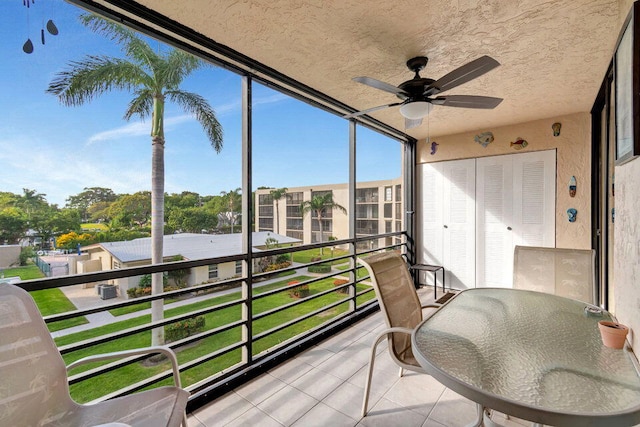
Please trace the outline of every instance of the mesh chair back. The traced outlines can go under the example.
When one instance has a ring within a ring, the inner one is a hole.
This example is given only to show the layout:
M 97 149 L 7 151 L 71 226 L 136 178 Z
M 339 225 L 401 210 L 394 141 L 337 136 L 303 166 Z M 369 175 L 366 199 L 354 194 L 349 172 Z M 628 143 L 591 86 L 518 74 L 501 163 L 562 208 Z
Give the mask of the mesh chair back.
M 384 252 L 359 259 L 359 262 L 367 268 L 383 314 L 388 327 L 401 327 L 413 329 L 422 321 L 421 303 L 417 295 L 413 281 L 403 257 L 397 252 Z M 411 335 L 393 333 L 391 349 L 395 356 L 400 360 L 408 364 L 417 365 L 411 349 Z
M 68 388 L 65 364 L 49 333 L 44 321 L 31 297 L 21 289 L 9 284 L 0 284 L 0 425 L 36 425 L 44 419 L 54 423 L 58 414 L 69 409 L 65 399 L 68 394 Z
M 514 253 L 514 278 L 513 282 L 514 288 L 533 290 L 563 296 L 593 304 L 596 302 L 595 271 L 595 250 L 587 250 L 538 247 L 516 246 Z

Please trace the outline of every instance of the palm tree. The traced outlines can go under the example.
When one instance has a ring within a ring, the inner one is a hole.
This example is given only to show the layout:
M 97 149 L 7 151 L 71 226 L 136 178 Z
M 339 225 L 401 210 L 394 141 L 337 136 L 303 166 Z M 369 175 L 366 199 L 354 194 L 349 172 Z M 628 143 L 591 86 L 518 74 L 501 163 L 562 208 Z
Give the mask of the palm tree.
M 221 191 L 221 195 L 226 201 L 228 210 L 226 215 L 222 215 L 230 222 L 231 228 L 231 233 L 234 233 L 234 225 L 238 217 L 238 212 L 241 208 L 242 197 L 241 194 L 241 187 L 228 191 Z
M 179 86 L 188 75 L 207 64 L 195 56 L 179 50 L 169 49 L 165 52 L 157 52 L 146 42 L 129 29 L 94 15 L 80 15 L 81 23 L 95 32 L 109 37 L 122 47 L 126 58 L 117 58 L 102 56 L 87 56 L 79 61 L 70 63 L 70 68 L 57 74 L 46 91 L 57 96 L 62 104 L 68 106 L 79 106 L 111 90 L 127 90 L 135 95 L 128 105 L 123 118 L 128 121 L 135 115 L 143 119 L 151 117 L 152 168 L 151 173 L 152 214 L 151 227 L 151 264 L 160 264 L 163 260 L 164 206 L 164 151 L 165 141 L 164 128 L 165 100 L 172 101 L 194 116 L 201 124 L 213 148 L 219 153 L 222 148 L 222 129 L 213 109 L 201 95 L 181 90 Z M 152 302 L 152 321 L 163 319 L 163 305 L 161 299 Z M 157 294 L 163 291 L 162 273 L 154 273 L 152 279 L 152 293 Z M 152 344 L 164 343 L 164 328 L 156 328 L 152 335 Z
M 270 192 L 271 197 L 275 204 L 276 212 L 276 226 L 274 231 L 279 234 L 279 200 L 283 198 L 286 194 L 288 190 L 286 187 L 285 188 L 281 188 L 272 190 Z
M 323 214 L 329 210 L 333 210 L 336 209 L 346 214 L 347 212 L 346 208 L 345 208 L 334 201 L 332 192 L 328 192 L 321 195 L 312 196 L 312 199 L 303 201 L 300 207 L 303 217 L 308 213 L 310 213 L 319 221 L 320 243 L 323 243 L 323 229 L 322 220 Z M 320 255 L 323 256 L 323 247 L 320 250 Z

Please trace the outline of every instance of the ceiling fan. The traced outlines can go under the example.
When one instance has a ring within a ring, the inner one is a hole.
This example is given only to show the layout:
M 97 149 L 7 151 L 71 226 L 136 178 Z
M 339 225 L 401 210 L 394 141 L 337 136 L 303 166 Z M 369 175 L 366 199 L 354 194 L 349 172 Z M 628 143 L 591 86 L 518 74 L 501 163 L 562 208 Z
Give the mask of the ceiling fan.
M 428 61 L 427 57 L 420 56 L 408 60 L 406 64 L 409 69 L 415 73 L 415 77 L 402 83 L 397 87 L 379 80 L 368 77 L 354 77 L 354 81 L 394 94 L 403 101 L 375 107 L 345 115 L 345 119 L 355 117 L 394 106 L 400 106 L 400 112 L 405 118 L 405 128 L 409 129 L 418 126 L 422 123 L 422 119 L 428 115 L 434 105 L 465 108 L 492 109 L 499 105 L 503 98 L 464 95 L 434 96 L 470 81 L 484 74 L 500 65 L 496 60 L 488 56 L 483 56 L 464 65 L 454 70 L 437 80 L 420 77 L 419 72 L 424 69 Z

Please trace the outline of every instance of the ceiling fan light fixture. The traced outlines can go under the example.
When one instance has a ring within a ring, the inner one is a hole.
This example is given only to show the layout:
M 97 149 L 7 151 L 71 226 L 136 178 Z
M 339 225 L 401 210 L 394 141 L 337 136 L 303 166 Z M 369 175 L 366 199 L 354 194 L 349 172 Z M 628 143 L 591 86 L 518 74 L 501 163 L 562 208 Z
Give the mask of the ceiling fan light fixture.
M 400 112 L 404 117 L 408 119 L 415 120 L 421 119 L 425 117 L 430 113 L 432 108 L 432 104 L 428 102 L 424 101 L 417 101 L 404 104 L 400 107 Z

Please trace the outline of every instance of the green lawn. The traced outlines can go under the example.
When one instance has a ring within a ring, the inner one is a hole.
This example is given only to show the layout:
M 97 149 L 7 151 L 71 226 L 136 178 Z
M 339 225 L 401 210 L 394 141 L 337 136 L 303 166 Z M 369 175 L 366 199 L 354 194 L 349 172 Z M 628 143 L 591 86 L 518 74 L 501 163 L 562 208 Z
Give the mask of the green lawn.
M 320 256 L 320 249 L 311 249 L 297 252 L 293 252 L 293 261 L 300 263 L 310 263 L 312 258 L 320 257 L 324 260 L 325 259 L 330 259 L 332 256 L 332 252 L 330 248 L 324 248 L 324 254 Z M 337 257 L 341 256 L 348 255 L 348 251 L 339 249 L 333 250 L 333 257 Z
M 75 306 L 64 294 L 59 288 L 35 291 L 30 293 L 34 299 L 42 316 L 46 316 L 76 310 Z M 5 269 L 4 272 L 5 277 L 19 276 L 23 280 L 41 278 L 45 276 L 35 264 L 30 264 L 26 266 Z M 48 324 L 48 327 L 51 332 L 64 329 L 82 324 L 88 323 L 87 319 L 82 317 L 75 318 Z
M 254 342 L 253 354 L 257 354 L 309 329 L 321 324 L 347 310 L 349 306 L 346 295 L 333 292 L 314 300 L 310 300 L 279 312 L 254 321 L 253 328 L 254 336 L 258 334 L 334 302 L 345 300 L 345 303 Z M 127 385 L 153 375 L 168 368 L 168 364 L 164 363 L 151 367 L 144 367 L 140 364 L 134 364 L 72 386 L 72 395 L 80 402 L 86 402 Z M 240 328 L 234 328 L 178 350 L 178 360 L 183 364 L 240 341 L 242 336 Z M 66 364 L 88 355 L 124 349 L 148 346 L 150 342 L 150 332 L 143 332 L 138 334 L 77 351 L 64 356 Z M 234 351 L 223 356 L 188 370 L 182 374 L 183 385 L 189 385 L 208 377 L 240 362 L 240 351 Z M 150 315 L 145 315 L 137 318 L 112 324 L 56 339 L 56 343 L 60 346 L 84 340 L 150 322 Z M 240 291 L 164 311 L 166 318 L 240 299 Z M 210 330 L 241 319 L 241 306 L 234 306 L 205 315 L 206 322 L 205 329 Z M 255 315 L 295 301 L 286 291 L 253 301 L 253 311 Z M 298 276 L 254 289 L 254 296 L 286 285 L 292 280 L 304 281 L 310 278 L 306 276 Z M 333 288 L 333 279 L 329 278 L 309 285 L 311 295 Z M 358 298 L 358 305 L 374 297 L 372 292 Z M 94 367 L 96 365 L 87 365 L 74 372 Z M 369 286 L 359 284 L 358 292 Z

